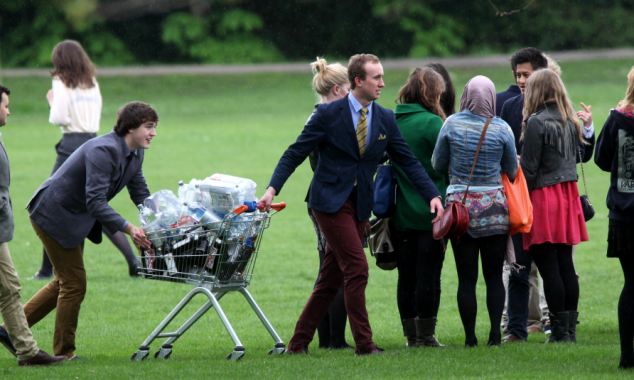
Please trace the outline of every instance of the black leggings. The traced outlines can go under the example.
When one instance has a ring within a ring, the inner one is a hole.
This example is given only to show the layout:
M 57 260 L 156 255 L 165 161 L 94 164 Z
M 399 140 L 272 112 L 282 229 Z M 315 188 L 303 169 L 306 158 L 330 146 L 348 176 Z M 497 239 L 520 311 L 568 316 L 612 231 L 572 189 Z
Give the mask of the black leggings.
M 621 354 L 622 358 L 630 361 L 630 363 L 634 363 L 634 278 L 634 256 L 623 256 L 619 258 L 622 268 L 624 276 L 624 286 L 619 299 L 618 308 L 619 332 L 620 336 Z
M 416 317 L 423 318 L 436 317 L 438 312 L 441 292 L 441 273 L 445 256 L 443 246 L 441 241 L 434 240 L 430 231 L 394 231 L 395 240 L 398 257 L 397 267 L 398 271 L 397 296 L 397 303 L 401 319 L 408 319 Z
M 545 296 L 551 314 L 566 311 L 577 311 L 579 296 L 579 285 L 572 258 L 572 246 L 564 244 L 543 243 L 531 246 L 529 252 L 537 266 L 540 274 L 542 277 Z
M 458 277 L 458 290 L 457 294 L 458 306 L 465 333 L 465 344 L 470 345 L 477 345 L 477 339 L 475 333 L 475 327 L 477 311 L 476 286 L 478 277 L 478 257 L 480 252 L 482 264 L 482 270 L 486 285 L 487 292 L 486 299 L 490 323 L 489 344 L 499 344 L 501 340 L 500 325 L 504 304 L 505 293 L 502 278 L 503 267 L 508 236 L 506 234 L 475 238 L 466 234 L 459 240 L 452 239 L 452 244 Z

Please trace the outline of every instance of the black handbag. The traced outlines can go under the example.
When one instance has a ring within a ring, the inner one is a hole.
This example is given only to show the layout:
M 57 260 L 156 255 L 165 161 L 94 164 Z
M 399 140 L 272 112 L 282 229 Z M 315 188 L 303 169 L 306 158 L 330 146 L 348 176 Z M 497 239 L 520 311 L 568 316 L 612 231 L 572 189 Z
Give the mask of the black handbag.
M 392 165 L 389 163 L 378 165 L 374 183 L 373 204 L 373 212 L 376 217 L 381 218 L 386 218 L 391 216 L 394 211 L 396 199 L 396 179 Z
M 583 167 L 583 162 L 580 160 L 580 164 L 582 176 L 583 185 L 584 189 L 584 194 L 580 196 L 580 201 L 585 221 L 587 222 L 593 218 L 595 214 L 595 211 L 587 193 L 587 189 L 584 170 Z M 581 153 L 579 150 L 580 159 L 581 159 Z

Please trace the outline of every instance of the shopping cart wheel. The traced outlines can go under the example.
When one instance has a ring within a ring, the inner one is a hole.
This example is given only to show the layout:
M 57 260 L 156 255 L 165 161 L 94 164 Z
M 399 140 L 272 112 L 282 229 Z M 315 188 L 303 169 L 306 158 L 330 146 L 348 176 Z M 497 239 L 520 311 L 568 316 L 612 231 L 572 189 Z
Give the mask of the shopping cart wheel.
M 147 357 L 149 354 L 149 349 L 140 349 L 132 355 L 131 358 L 132 361 L 142 361 L 147 358 Z
M 284 344 L 282 343 L 277 343 L 274 348 L 269 351 L 268 354 L 271 355 L 280 355 L 286 352 L 286 348 Z
M 234 349 L 230 354 L 228 354 L 226 358 L 227 360 L 236 361 L 240 360 L 245 354 L 245 350 L 244 347 L 237 346 Z
M 162 347 L 155 353 L 154 357 L 158 359 L 167 359 L 171 356 L 172 350 L 172 346 L 170 345 L 166 345 Z

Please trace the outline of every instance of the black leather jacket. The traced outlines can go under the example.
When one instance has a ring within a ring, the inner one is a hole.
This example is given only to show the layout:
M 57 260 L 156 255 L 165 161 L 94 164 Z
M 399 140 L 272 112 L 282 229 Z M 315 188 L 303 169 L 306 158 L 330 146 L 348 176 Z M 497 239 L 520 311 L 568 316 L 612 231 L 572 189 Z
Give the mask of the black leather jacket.
M 565 127 L 559 112 L 555 104 L 550 103 L 529 117 L 523 139 L 523 148 L 520 161 L 528 186 L 529 190 L 577 180 L 576 163 L 580 161 L 586 162 L 591 159 L 595 139 L 594 135 L 584 143 L 580 141 L 575 127 L 572 121 L 567 120 Z

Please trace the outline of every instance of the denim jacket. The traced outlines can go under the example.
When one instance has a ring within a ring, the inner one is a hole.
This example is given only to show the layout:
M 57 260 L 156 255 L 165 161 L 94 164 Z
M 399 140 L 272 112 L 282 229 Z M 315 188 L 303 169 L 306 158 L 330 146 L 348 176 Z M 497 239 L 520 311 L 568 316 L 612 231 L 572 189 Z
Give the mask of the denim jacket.
M 467 110 L 464 110 L 447 118 L 440 132 L 432 157 L 433 168 L 438 172 L 449 172 L 450 185 L 446 194 L 463 191 L 468 183 L 471 168 L 482 129 L 486 121 L 486 117 L 476 115 Z M 487 130 L 471 182 L 470 190 L 476 191 L 480 190 L 485 191 L 502 187 L 500 172 L 506 172 L 512 181 L 515 177 L 518 167 L 518 162 L 512 130 L 505 121 L 498 117 L 494 117 Z

